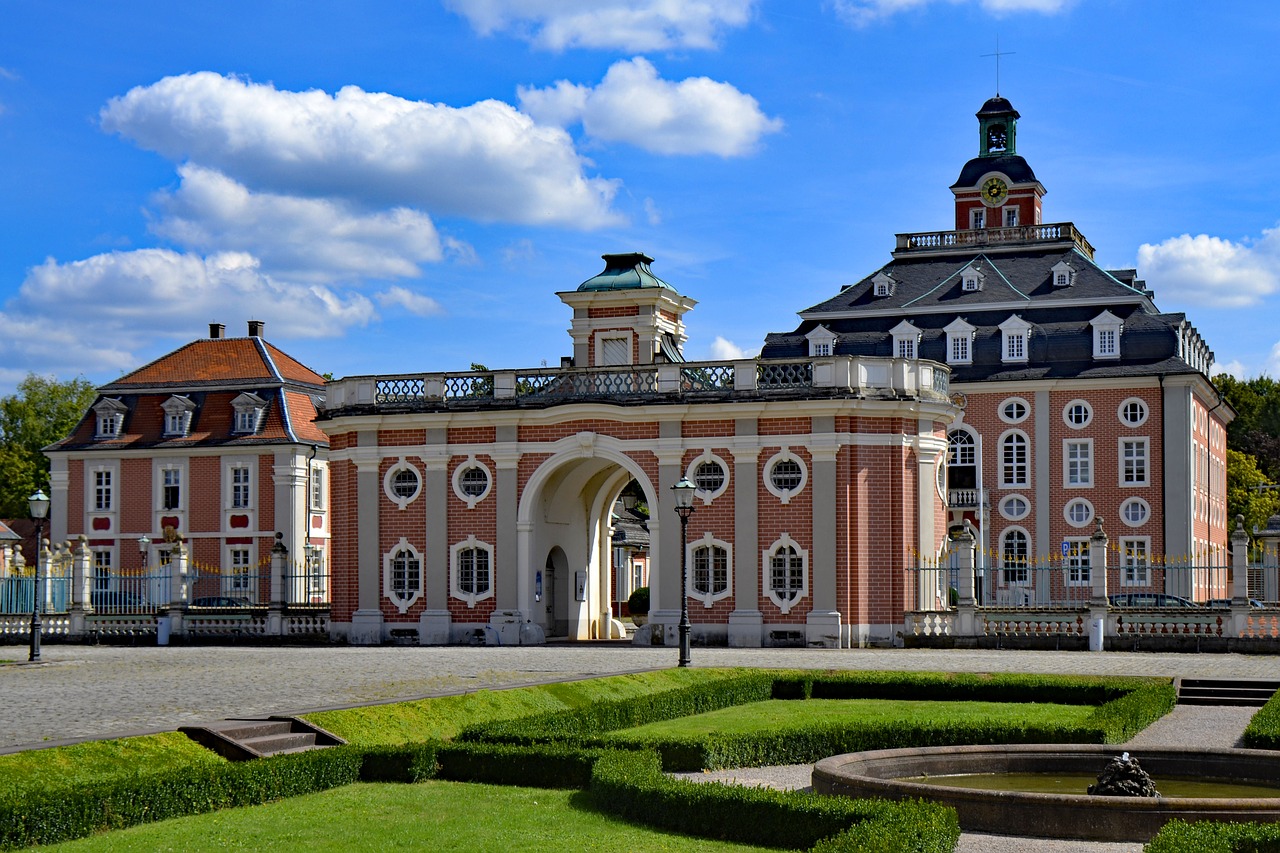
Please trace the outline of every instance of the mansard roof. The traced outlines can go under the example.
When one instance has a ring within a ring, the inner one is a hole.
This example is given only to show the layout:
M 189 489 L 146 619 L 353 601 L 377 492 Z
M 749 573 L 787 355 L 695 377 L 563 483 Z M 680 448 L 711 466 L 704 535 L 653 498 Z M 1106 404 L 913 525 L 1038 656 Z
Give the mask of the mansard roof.
M 142 387 L 191 387 L 262 382 L 279 382 L 324 387 L 324 378 L 263 339 L 251 336 L 242 338 L 215 338 L 195 340 L 104 386 L 100 390 L 107 393 Z
M 1199 372 L 1181 354 L 1179 335 L 1186 324 L 1185 315 L 1159 313 L 1150 292 L 1127 271 L 1107 272 L 1076 248 L 1057 246 L 983 252 L 970 249 L 897 258 L 824 302 L 799 313 L 803 321 L 794 331 L 767 335 L 762 358 L 796 358 L 808 355 L 807 334 L 820 324 L 836 334 L 834 355 L 894 356 L 892 330 L 906 320 L 922 331 L 917 357 L 947 363 L 947 327 L 959 319 L 973 326 L 972 363 L 951 365 L 953 382 L 1062 378 L 1105 378 Z M 1121 359 L 1098 360 L 1093 357 L 1092 322 L 1108 311 L 1122 322 Z M 1030 324 L 1027 362 L 1003 363 L 1001 325 L 1015 315 Z M 1069 287 L 1053 287 L 1052 268 L 1066 260 L 1076 272 Z M 984 271 L 983 289 L 964 291 L 960 271 L 975 266 Z M 872 281 L 879 274 L 891 274 L 897 284 L 890 296 L 874 296 Z

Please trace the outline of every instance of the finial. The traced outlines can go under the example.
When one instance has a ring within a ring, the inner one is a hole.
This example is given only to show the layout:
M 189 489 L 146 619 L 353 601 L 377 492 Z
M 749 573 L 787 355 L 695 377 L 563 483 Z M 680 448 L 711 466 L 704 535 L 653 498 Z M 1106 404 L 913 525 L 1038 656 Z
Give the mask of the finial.
M 986 54 L 981 55 L 983 58 L 990 57 L 995 57 L 996 75 L 996 97 L 1000 97 L 1000 56 L 1013 55 L 1017 52 L 1001 52 L 999 45 L 999 37 L 997 33 L 996 40 L 996 49 L 994 53 Z

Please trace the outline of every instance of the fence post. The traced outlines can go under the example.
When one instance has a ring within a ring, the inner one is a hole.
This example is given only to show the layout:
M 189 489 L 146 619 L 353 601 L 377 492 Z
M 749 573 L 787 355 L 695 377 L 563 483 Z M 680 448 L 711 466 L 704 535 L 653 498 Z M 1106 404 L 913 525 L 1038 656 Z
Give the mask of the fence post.
M 1103 519 L 1099 517 L 1096 521 L 1096 529 L 1089 542 L 1089 558 L 1091 589 L 1091 596 L 1089 609 L 1090 629 L 1091 631 L 1095 622 L 1101 619 L 1104 637 L 1109 628 L 1108 623 L 1108 589 L 1107 585 L 1108 563 L 1108 538 L 1103 529 Z
M 72 558 L 72 569 L 69 613 L 69 638 L 81 638 L 85 632 L 85 604 L 90 600 L 90 586 L 91 580 L 90 569 L 91 553 L 88 548 L 86 534 L 79 534 Z
M 958 565 L 956 622 L 953 628 L 953 636 L 976 637 L 975 560 L 975 539 L 968 530 L 961 530 L 953 539 Z
M 268 636 L 284 636 L 284 621 L 283 614 L 285 595 L 285 574 L 289 554 L 288 549 L 283 543 L 283 534 L 277 531 L 275 544 L 272 546 L 270 567 L 271 577 L 270 581 L 271 585 L 266 632 Z
M 1246 636 L 1250 607 L 1248 585 L 1248 557 L 1249 537 L 1244 528 L 1245 515 L 1241 514 L 1237 516 L 1237 524 L 1230 537 L 1231 543 L 1230 581 L 1231 593 L 1231 638 Z
M 185 636 L 184 614 L 186 610 L 188 593 L 187 582 L 189 563 L 189 553 L 180 534 L 170 549 L 170 559 L 168 564 L 170 589 L 168 611 L 171 636 Z
M 1280 599 L 1280 551 L 1280 515 L 1273 515 L 1268 519 L 1266 528 L 1257 534 L 1262 546 L 1263 600 L 1269 604 Z

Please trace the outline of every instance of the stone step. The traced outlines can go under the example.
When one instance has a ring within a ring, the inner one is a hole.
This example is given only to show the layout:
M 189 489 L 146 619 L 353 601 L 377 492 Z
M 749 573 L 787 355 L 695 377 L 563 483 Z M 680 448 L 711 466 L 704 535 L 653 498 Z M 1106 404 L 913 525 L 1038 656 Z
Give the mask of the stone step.
M 229 759 L 237 761 L 340 745 L 344 740 L 321 728 L 295 717 L 276 716 L 263 719 L 228 720 L 214 726 L 184 726 L 179 729 L 195 741 Z
M 1233 679 L 1187 678 L 1178 680 L 1178 703 L 1189 705 L 1213 705 L 1259 707 L 1265 704 L 1280 688 L 1280 680 L 1260 679 Z

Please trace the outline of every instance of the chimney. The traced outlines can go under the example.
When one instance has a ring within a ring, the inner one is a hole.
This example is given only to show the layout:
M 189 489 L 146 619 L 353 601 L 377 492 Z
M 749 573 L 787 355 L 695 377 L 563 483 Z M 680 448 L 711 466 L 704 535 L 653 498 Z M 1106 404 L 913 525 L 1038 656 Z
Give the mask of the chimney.
M 252 337 L 262 338 L 265 322 L 256 320 L 248 320 L 248 335 Z
M 221 339 L 225 337 L 225 325 L 220 323 L 209 323 L 209 339 Z

